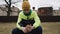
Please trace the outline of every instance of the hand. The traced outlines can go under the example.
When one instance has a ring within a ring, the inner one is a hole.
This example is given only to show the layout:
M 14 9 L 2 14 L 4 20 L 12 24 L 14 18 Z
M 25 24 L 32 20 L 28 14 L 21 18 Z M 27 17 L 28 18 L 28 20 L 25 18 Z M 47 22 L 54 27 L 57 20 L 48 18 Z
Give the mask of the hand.
M 26 27 L 28 32 L 30 32 L 35 28 L 31 25 L 27 25 Z
M 25 33 L 29 33 L 28 32 L 26 27 L 22 27 L 22 31 Z

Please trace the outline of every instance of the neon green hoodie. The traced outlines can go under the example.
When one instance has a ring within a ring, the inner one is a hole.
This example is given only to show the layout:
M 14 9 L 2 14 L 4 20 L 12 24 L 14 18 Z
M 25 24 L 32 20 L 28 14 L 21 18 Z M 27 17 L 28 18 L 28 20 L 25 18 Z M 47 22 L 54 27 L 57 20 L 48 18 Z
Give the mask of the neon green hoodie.
M 18 27 L 21 31 L 22 29 L 22 25 L 21 27 L 18 23 L 20 23 L 22 20 L 22 18 L 26 20 L 27 20 L 27 18 L 28 16 L 30 20 L 31 19 L 34 18 L 35 22 L 33 25 L 36 29 L 38 26 L 41 26 L 41 22 L 38 16 L 36 11 L 31 10 L 30 15 L 27 15 L 27 17 L 24 13 L 24 11 L 21 11 L 18 16 L 17 24 L 17 29 Z

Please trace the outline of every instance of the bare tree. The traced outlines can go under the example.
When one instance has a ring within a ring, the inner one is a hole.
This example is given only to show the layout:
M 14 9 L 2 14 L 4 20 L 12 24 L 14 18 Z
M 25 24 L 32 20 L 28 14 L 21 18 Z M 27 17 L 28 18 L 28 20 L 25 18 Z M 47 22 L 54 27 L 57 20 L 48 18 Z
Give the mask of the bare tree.
M 21 0 L 14 2 L 11 1 L 13 0 L 6 1 L 8 0 L 3 0 L 6 2 L 8 10 L 7 12 L 7 16 L 10 16 L 11 11 L 12 13 L 11 6 L 11 5 L 21 1 Z
M 6 3 L 8 7 L 7 16 L 10 16 L 11 8 L 11 0 L 7 1 L 8 0 L 4 0 Z

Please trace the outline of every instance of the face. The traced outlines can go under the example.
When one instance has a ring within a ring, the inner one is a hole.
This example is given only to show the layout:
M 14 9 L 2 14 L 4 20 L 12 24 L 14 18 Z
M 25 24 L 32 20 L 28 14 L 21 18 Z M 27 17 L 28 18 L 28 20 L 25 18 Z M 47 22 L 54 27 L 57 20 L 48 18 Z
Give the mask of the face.
M 30 8 L 29 10 L 26 6 L 24 9 L 24 10 L 27 15 L 30 11 Z
M 29 14 L 30 10 L 30 5 L 28 1 L 24 1 L 22 5 L 22 10 L 23 8 L 24 13 Z

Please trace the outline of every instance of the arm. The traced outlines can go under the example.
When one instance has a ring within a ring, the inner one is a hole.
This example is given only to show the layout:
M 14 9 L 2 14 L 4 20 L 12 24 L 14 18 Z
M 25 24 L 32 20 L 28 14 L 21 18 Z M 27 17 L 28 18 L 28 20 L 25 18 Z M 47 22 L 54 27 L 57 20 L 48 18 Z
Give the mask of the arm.
M 35 11 L 34 17 L 35 23 L 33 25 L 34 28 L 38 28 L 36 27 L 41 26 L 41 22 L 36 12 Z
M 21 23 L 21 19 L 22 21 L 21 17 L 24 17 L 20 14 L 19 13 L 17 24 L 17 28 L 18 28 L 24 32 L 25 33 L 27 33 L 28 32 L 26 27 L 23 27 L 18 24 Z
M 18 27 L 21 31 L 22 29 L 22 28 L 19 24 L 21 21 L 21 15 L 19 13 L 17 23 L 17 29 Z

